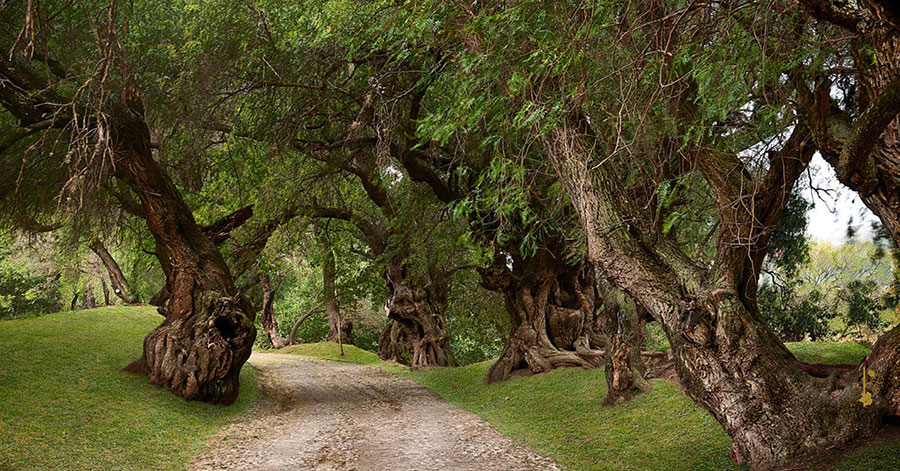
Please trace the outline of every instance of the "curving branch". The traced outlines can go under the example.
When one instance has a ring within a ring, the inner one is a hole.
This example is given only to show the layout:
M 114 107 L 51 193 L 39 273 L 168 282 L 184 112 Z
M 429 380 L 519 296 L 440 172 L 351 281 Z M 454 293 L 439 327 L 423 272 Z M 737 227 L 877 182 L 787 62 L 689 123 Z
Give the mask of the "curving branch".
M 837 171 L 840 181 L 851 181 L 858 177 L 856 190 L 864 197 L 870 195 L 877 189 L 878 181 L 875 172 L 876 166 L 871 154 L 873 148 L 877 147 L 874 143 L 890 124 L 900 113 L 900 76 L 897 76 L 882 89 L 877 97 L 855 122 L 840 154 Z

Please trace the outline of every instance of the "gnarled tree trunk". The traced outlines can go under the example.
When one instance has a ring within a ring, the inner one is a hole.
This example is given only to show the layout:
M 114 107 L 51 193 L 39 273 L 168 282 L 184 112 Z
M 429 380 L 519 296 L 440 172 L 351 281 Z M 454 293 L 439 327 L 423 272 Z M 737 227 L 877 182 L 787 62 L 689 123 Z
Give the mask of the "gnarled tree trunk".
M 649 393 L 652 387 L 646 379 L 647 369 L 641 354 L 641 350 L 645 343 L 644 324 L 641 318 L 641 309 L 621 292 L 610 287 L 603 287 L 603 306 L 600 315 L 600 321 L 608 339 L 605 366 L 605 377 L 607 385 L 607 395 L 603 401 L 603 405 L 611 405 L 630 400 L 635 391 Z
M 865 205 L 877 215 L 896 245 L 900 246 L 900 116 L 900 27 L 895 6 L 893 11 L 887 0 L 870 0 L 863 2 L 852 2 L 829 0 L 800 0 L 816 18 L 847 28 L 852 34 L 849 47 L 854 62 L 855 96 L 849 97 L 856 109 L 843 109 L 831 95 L 831 82 L 823 79 L 806 100 L 805 107 L 814 118 L 811 122 L 816 145 L 824 159 L 832 166 L 840 182 L 858 193 Z
M 704 270 L 664 239 L 641 238 L 634 228 L 620 223 L 638 213 L 611 164 L 591 165 L 589 139 L 579 140 L 576 126 L 564 126 L 549 133 L 545 146 L 579 214 L 587 237 L 588 255 L 605 277 L 646 308 L 662 326 L 669 340 L 684 391 L 718 421 L 733 439 L 733 455 L 739 463 L 747 459 L 755 470 L 778 469 L 800 459 L 824 452 L 872 432 L 879 424 L 885 410 L 892 410 L 897 376 L 896 330 L 869 359 L 884 382 L 874 389 L 875 407 L 865 407 L 859 402 L 861 386 L 857 383 L 833 392 L 828 380 L 808 375 L 763 320 L 754 303 L 747 296 L 743 266 L 751 250 L 731 241 L 727 232 L 722 237 L 714 270 Z M 776 202 L 770 210 L 756 214 L 766 219 L 766 226 L 773 225 L 779 210 Z M 775 182 L 779 192 L 788 193 L 794 177 L 788 177 L 785 182 Z M 729 223 L 739 220 L 729 206 L 719 209 Z M 713 179 L 726 175 L 720 172 L 707 177 L 715 188 L 724 183 Z M 758 196 L 757 203 L 767 202 L 772 193 Z M 774 163 L 770 172 L 782 171 Z M 742 228 L 756 228 L 752 223 Z
M 278 324 L 275 318 L 273 308 L 275 294 L 276 290 L 272 288 L 269 276 L 264 273 L 259 273 L 259 279 L 263 294 L 261 316 L 261 322 L 269 340 L 276 349 L 285 347 L 285 341 L 278 331 Z
M 398 323 L 405 337 L 410 356 L 410 367 L 414 369 L 433 366 L 455 366 L 456 362 L 451 352 L 449 343 L 450 335 L 446 325 L 445 314 L 447 308 L 449 292 L 449 284 L 437 273 L 433 273 L 428 287 L 424 288 L 416 286 L 407 276 L 407 270 L 404 264 L 394 264 L 383 271 L 382 276 L 388 288 L 388 296 L 385 306 L 388 318 Z
M 115 175 L 127 183 L 141 200 L 148 226 L 159 247 L 163 247 L 171 268 L 167 274 L 167 283 L 171 294 L 167 305 L 165 321 L 144 338 L 144 357 L 126 368 L 130 371 L 147 372 L 151 383 L 163 387 L 188 400 L 200 400 L 223 404 L 232 404 L 238 395 L 240 370 L 250 355 L 256 331 L 247 309 L 243 309 L 228 268 L 216 247 L 197 224 L 190 209 L 172 183 L 152 157 L 148 128 L 136 106 L 113 105 L 110 122 L 116 123 L 110 133 L 117 157 Z
M 88 285 L 84 292 L 83 301 L 84 301 L 83 305 L 84 309 L 93 309 L 97 307 L 96 299 L 94 295 L 93 288 L 91 285 L 91 280 L 89 280 Z
M 509 338 L 499 358 L 489 369 L 486 379 L 488 383 L 502 381 L 515 374 L 528 374 L 544 372 L 561 367 L 578 367 L 593 368 L 603 365 L 603 357 L 598 349 L 606 346 L 607 337 L 599 331 L 596 310 L 600 300 L 594 277 L 593 268 L 587 263 L 571 268 L 543 250 L 533 257 L 513 260 L 513 270 L 507 265 L 505 256 L 499 254 L 490 268 L 479 270 L 484 288 L 502 293 L 510 317 L 511 327 Z
M 377 353 L 379 358 L 383 360 L 401 362 L 403 355 L 406 350 L 406 341 L 402 326 L 398 322 L 389 318 L 388 319 L 378 341 L 378 348 Z

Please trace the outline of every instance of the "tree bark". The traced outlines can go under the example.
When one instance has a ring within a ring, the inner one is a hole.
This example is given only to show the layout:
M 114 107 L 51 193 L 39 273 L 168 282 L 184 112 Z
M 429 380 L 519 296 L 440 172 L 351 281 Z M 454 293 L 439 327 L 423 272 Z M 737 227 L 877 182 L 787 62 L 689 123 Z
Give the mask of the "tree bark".
M 388 361 L 394 361 L 403 363 L 403 356 L 407 349 L 405 335 L 401 326 L 398 321 L 388 318 L 382 333 L 379 337 L 377 354 L 380 359 Z
M 71 137 L 94 149 L 90 160 L 106 160 L 107 151 L 112 158 L 113 175 L 127 184 L 140 200 L 148 227 L 160 251 L 156 252 L 164 269 L 171 262 L 166 276 L 170 294 L 165 321 L 145 338 L 143 358 L 125 368 L 149 373 L 150 381 L 188 400 L 198 399 L 216 403 L 229 404 L 237 398 L 240 369 L 249 356 L 256 333 L 252 318 L 243 310 L 230 273 L 215 245 L 201 230 L 180 193 L 153 157 L 149 131 L 134 76 L 124 75 L 121 88 L 111 91 L 102 103 L 83 103 L 83 96 L 67 97 L 54 87 L 19 54 L 10 54 L 0 59 L 0 104 L 15 117 L 21 129 L 44 123 L 48 127 L 69 131 Z M 71 145 L 70 150 L 77 152 L 76 145 Z M 58 105 L 72 102 L 72 107 Z
M 410 356 L 410 368 L 415 369 L 434 366 L 455 366 L 456 362 L 451 352 L 449 342 L 450 336 L 445 319 L 449 293 L 449 284 L 436 270 L 432 272 L 428 287 L 424 288 L 417 286 L 407 277 L 407 269 L 403 263 L 393 263 L 381 273 L 388 290 L 388 296 L 385 306 L 388 318 L 398 323 L 405 337 Z
M 210 239 L 215 246 L 219 247 L 229 240 L 233 232 L 253 216 L 252 206 L 244 206 L 209 225 L 201 227 L 204 235 Z M 167 281 L 156 294 L 150 298 L 149 304 L 163 308 L 161 312 L 164 316 L 165 306 L 171 295 L 171 290 L 168 282 L 172 269 L 172 263 L 169 256 L 167 247 L 157 239 L 155 248 L 155 252 Z M 267 236 L 259 243 L 255 243 L 251 249 L 258 250 L 248 254 L 250 257 L 255 256 L 268 240 Z M 232 273 L 232 277 L 239 276 L 241 273 Z M 146 215 L 142 209 L 139 214 Z M 246 264 L 248 260 L 240 260 Z M 237 269 L 246 269 L 246 267 L 240 267 Z M 271 231 L 266 234 L 271 235 Z
M 98 239 L 94 239 L 88 246 L 94 252 L 104 265 L 107 271 L 115 294 L 126 304 L 134 304 L 140 301 L 132 295 L 125 278 L 118 264 L 108 251 L 102 242 Z
M 589 145 L 580 140 L 573 128 L 564 125 L 548 134 L 545 147 L 580 217 L 587 236 L 589 257 L 609 280 L 642 305 L 659 321 L 668 337 L 685 393 L 714 416 L 733 439 L 733 454 L 740 463 L 746 459 L 755 470 L 776 469 L 871 433 L 878 426 L 884 405 L 892 402 L 883 385 L 875 391 L 877 407 L 862 408 L 858 383 L 833 392 L 826 381 L 807 374 L 762 319 L 754 304 L 746 302 L 736 260 L 748 252 L 721 250 L 713 272 L 698 267 L 666 240 L 641 237 L 635 227 L 621 224 L 638 214 L 633 201 L 629 200 L 611 164 L 591 165 Z M 885 384 L 890 385 L 892 370 L 878 352 L 873 352 Z M 889 350 L 893 344 L 886 341 L 880 349 Z M 733 244 L 725 238 L 719 244 Z
M 141 201 L 149 228 L 159 247 L 165 247 L 165 256 L 171 267 L 166 279 L 171 293 L 166 309 L 166 320 L 144 339 L 144 357 L 126 368 L 130 371 L 148 372 L 151 383 L 168 389 L 187 400 L 201 400 L 222 404 L 232 404 L 238 395 L 240 369 L 249 357 L 256 332 L 253 322 L 237 295 L 230 272 L 217 248 L 194 220 L 192 212 L 167 176 L 152 157 L 148 129 L 140 111 L 133 106 L 113 105 L 110 121 L 114 125 L 110 132 L 117 158 L 115 175 L 129 185 Z
M 272 288 L 269 276 L 264 273 L 259 273 L 259 279 L 263 294 L 261 316 L 261 321 L 263 328 L 274 348 L 279 349 L 285 347 L 285 341 L 279 332 L 277 320 L 274 315 L 273 307 L 276 290 Z
M 600 300 L 591 266 L 586 263 L 570 268 L 544 249 L 529 258 L 514 257 L 511 270 L 504 254 L 498 254 L 492 267 L 479 270 L 484 288 L 502 293 L 510 317 L 511 328 L 508 340 L 499 358 L 489 369 L 486 379 L 488 383 L 502 381 L 513 375 L 538 373 L 561 367 L 576 367 L 593 368 L 603 366 L 603 357 L 598 349 L 606 346 L 607 337 L 600 332 L 596 311 Z
M 605 365 L 605 377 L 607 385 L 607 395 L 603 401 L 603 405 L 614 405 L 631 399 L 635 391 L 649 393 L 653 388 L 646 379 L 647 368 L 640 353 L 645 343 L 644 326 L 638 306 L 622 293 L 611 288 L 604 288 L 603 303 L 600 319 L 608 338 Z

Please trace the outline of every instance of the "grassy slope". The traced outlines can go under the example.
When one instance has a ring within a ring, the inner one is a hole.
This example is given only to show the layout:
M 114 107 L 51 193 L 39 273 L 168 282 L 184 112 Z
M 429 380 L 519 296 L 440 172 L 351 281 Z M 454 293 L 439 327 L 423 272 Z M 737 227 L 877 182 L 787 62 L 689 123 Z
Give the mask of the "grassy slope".
M 251 367 L 244 368 L 242 374 L 242 393 L 234 407 L 219 407 L 197 402 L 189 403 L 149 384 L 147 378 L 120 372 L 122 367 L 140 356 L 143 336 L 161 321 L 154 309 L 143 307 L 113 307 L 88 311 L 60 313 L 36 318 L 0 322 L 0 470 L 180 470 L 204 446 L 206 439 L 226 423 L 241 416 L 255 396 L 255 375 Z
M 504 433 L 551 457 L 572 471 L 601 470 L 680 470 L 689 471 L 712 470 L 720 471 L 740 469 L 729 458 L 730 440 L 715 421 L 683 394 L 677 386 L 661 381 L 653 381 L 654 392 L 610 409 L 599 405 L 607 390 L 602 370 L 557 370 L 527 378 L 514 378 L 500 384 L 488 386 L 482 382 L 490 362 L 479 363 L 451 369 L 438 368 L 411 372 L 399 365 L 380 361 L 373 353 L 345 346 L 346 357 L 340 357 L 335 344 L 317 343 L 290 347 L 279 352 L 305 355 L 376 366 L 410 378 L 434 390 L 450 402 L 479 415 Z M 850 363 L 858 361 L 867 353 L 866 348 L 855 344 L 796 343 L 788 345 L 804 361 L 819 363 Z M 859 452 L 836 467 L 835 471 L 882 471 L 895 470 L 900 459 L 900 443 L 888 443 Z

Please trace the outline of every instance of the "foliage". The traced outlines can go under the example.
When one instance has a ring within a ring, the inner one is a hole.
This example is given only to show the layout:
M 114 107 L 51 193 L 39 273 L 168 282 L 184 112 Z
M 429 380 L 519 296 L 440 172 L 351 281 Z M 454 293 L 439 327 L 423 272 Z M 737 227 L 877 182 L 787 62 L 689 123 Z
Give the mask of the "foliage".
M 11 469 L 72 471 L 90 469 L 174 470 L 185 469 L 187 463 L 222 426 L 242 416 L 256 396 L 255 370 L 247 364 L 241 372 L 241 395 L 234 407 L 225 408 L 199 402 L 187 402 L 149 384 L 146 377 L 122 372 L 121 368 L 140 356 L 143 336 L 159 323 L 159 315 L 149 307 L 113 307 L 93 310 L 52 314 L 37 318 L 0 322 L 0 343 L 3 347 L 4 360 L 0 365 L 0 447 L 0 464 Z
M 884 257 L 877 256 L 879 250 L 876 242 L 845 243 L 836 245 L 817 241 L 803 250 L 792 249 L 797 255 L 788 255 L 790 251 L 775 252 L 783 256 L 775 259 L 769 275 L 763 277 L 757 298 L 762 313 L 772 327 L 787 341 L 803 340 L 806 336 L 814 340 L 833 334 L 846 335 L 853 328 L 865 328 L 870 332 L 879 333 L 887 326 L 881 313 L 890 308 L 889 295 L 892 277 L 890 262 Z
M 34 252 L 27 249 L 28 244 L 8 234 L 0 234 L 0 319 L 26 317 L 58 311 L 61 307 L 60 296 L 61 287 L 59 271 L 54 272 L 54 267 L 29 258 Z
M 847 313 L 846 328 L 859 327 L 866 326 L 874 332 L 886 326 L 882 320 L 879 313 L 881 306 L 880 297 L 876 295 L 877 286 L 873 281 L 853 280 L 840 290 L 839 296 L 846 304 Z
M 824 305 L 822 293 L 814 290 L 801 295 L 797 293 L 797 281 L 792 281 L 785 285 L 777 287 L 773 284 L 765 284 L 758 290 L 757 301 L 770 326 L 779 334 L 784 341 L 799 341 L 808 337 L 811 340 L 818 340 L 830 334 L 829 321 L 837 316 L 836 310 L 831 306 Z
M 809 242 L 805 234 L 808 224 L 808 211 L 814 206 L 803 197 L 800 191 L 800 187 L 795 185 L 785 206 L 783 214 L 777 224 L 769 242 L 767 258 L 767 264 L 772 264 L 772 268 L 788 279 L 793 278 L 799 268 L 810 261 L 810 252 Z

